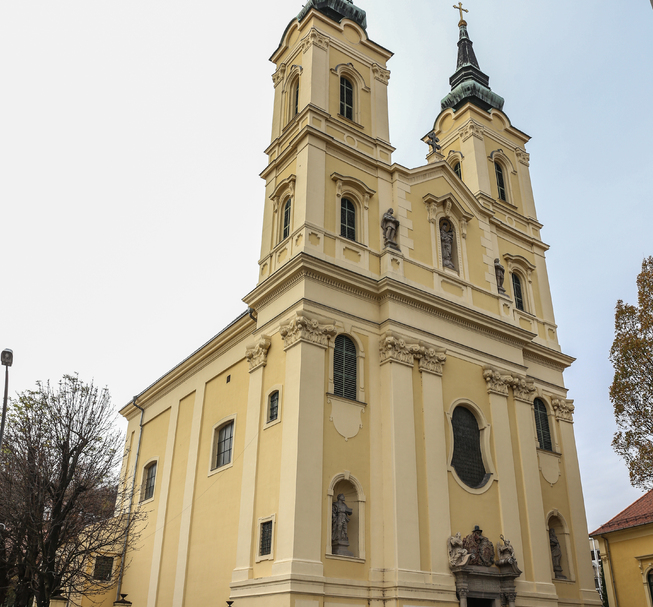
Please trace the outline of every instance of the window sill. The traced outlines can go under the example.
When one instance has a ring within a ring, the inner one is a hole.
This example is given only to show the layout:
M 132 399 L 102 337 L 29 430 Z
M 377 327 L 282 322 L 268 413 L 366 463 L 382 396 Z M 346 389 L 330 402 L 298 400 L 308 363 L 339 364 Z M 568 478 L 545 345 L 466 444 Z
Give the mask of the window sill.
M 278 424 L 281 422 L 281 418 L 279 416 L 278 418 L 272 421 L 266 422 L 266 423 L 263 428 L 263 430 L 265 430 Z
M 155 495 L 154 495 L 150 498 L 146 499 L 139 502 L 139 506 L 145 505 L 154 501 L 155 497 Z
M 228 464 L 226 464 L 220 467 L 210 470 L 207 476 L 209 477 L 213 475 L 224 471 L 233 467 L 234 463 L 232 458 L 232 461 Z
M 553 456 L 557 457 L 561 457 L 563 455 L 559 452 L 558 452 L 551 450 L 547 450 L 540 447 L 536 447 L 537 452 L 543 453 L 544 454 Z
M 344 556 L 345 555 L 339 555 L 327 554 L 324 556 L 328 559 L 345 561 L 359 563 L 364 563 L 366 562 L 364 558 Z
M 258 563 L 266 561 L 274 561 L 274 556 L 275 555 L 272 554 L 268 555 L 258 555 L 255 560 L 256 563 Z
M 327 393 L 327 398 L 338 400 L 351 404 L 356 405 L 363 407 L 367 407 L 367 403 L 364 402 L 357 399 L 352 399 L 347 397 L 336 395 L 332 393 Z

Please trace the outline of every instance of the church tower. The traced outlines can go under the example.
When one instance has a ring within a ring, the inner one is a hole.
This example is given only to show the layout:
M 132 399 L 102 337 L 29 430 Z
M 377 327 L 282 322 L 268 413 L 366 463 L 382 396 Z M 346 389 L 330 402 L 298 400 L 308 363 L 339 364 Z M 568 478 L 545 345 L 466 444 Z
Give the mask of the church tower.
M 430 149 L 423 167 L 407 168 L 391 162 L 387 95 L 391 52 L 369 39 L 365 12 L 347 0 L 310 0 L 286 29 L 272 58 L 275 93 L 271 143 L 266 152 L 264 216 L 258 284 L 244 299 L 250 310 L 122 410 L 129 421 L 128 448 L 124 470 L 147 482 L 152 529 L 122 583 L 134 604 L 162 607 L 233 602 L 235 607 L 382 607 L 599 606 L 589 555 L 587 528 L 573 428 L 573 401 L 568 399 L 562 371 L 574 361 L 559 346 L 540 231 L 529 174 L 528 136 L 513 126 L 479 66 L 461 9 L 457 65 L 434 125 L 424 139 Z

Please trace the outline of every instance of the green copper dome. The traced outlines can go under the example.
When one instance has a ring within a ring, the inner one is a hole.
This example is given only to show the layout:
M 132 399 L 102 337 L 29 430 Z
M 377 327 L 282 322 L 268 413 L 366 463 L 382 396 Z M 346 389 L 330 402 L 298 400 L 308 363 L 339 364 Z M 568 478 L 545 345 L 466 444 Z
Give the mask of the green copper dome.
M 313 7 L 338 23 L 344 18 L 352 20 L 365 30 L 367 25 L 366 18 L 366 12 L 354 5 L 351 0 L 309 0 L 296 17 L 300 22 Z

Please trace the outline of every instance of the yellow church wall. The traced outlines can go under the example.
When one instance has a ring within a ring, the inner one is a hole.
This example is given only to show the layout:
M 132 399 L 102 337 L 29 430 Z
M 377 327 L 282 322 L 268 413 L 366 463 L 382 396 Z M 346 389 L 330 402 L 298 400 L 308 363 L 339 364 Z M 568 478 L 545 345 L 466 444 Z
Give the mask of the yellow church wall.
M 159 577 L 157 607 L 166 607 L 172 604 L 179 539 L 180 523 L 184 496 L 182 491 L 173 491 L 168 493 L 168 502 L 165 523 L 165 532 L 163 541 L 161 567 Z M 180 401 L 170 482 L 172 487 L 183 487 L 186 476 L 193 410 L 195 399 L 195 392 Z

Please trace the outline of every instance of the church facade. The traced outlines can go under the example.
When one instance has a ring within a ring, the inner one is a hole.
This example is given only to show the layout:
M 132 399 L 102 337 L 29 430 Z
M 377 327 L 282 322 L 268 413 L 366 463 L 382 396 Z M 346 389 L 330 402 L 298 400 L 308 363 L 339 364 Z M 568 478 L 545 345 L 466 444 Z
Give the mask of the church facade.
M 135 503 L 148 510 L 148 524 L 121 582 L 121 592 L 137 607 L 172 607 L 233 604 L 237 607 L 599 606 L 587 543 L 587 528 L 573 428 L 573 406 L 563 382 L 563 370 L 574 361 L 559 346 L 540 231 L 529 174 L 528 136 L 513 126 L 477 62 L 461 9 L 458 66 L 433 128 L 424 138 L 430 149 L 425 165 L 411 169 L 392 163 L 387 100 L 390 52 L 367 37 L 365 12 L 346 0 L 308 0 L 273 54 L 275 98 L 269 162 L 262 174 L 266 187 L 258 285 L 244 298 L 249 310 L 121 410 L 129 421 L 123 473 L 136 479 Z

